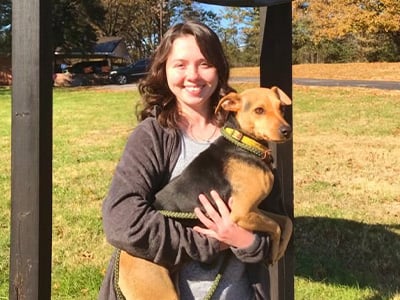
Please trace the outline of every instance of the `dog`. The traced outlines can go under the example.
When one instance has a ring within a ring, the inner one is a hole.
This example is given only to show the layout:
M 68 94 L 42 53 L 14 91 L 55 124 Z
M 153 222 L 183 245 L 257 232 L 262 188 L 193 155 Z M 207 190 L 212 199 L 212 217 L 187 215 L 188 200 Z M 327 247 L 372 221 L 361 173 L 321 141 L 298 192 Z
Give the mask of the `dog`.
M 216 112 L 224 112 L 227 121 L 221 131 L 222 135 L 213 142 L 206 150 L 202 152 L 183 170 L 182 174 L 174 179 L 156 195 L 153 206 L 164 213 L 169 212 L 193 213 L 195 207 L 199 206 L 197 201 L 199 194 L 208 195 L 209 201 L 213 202 L 208 192 L 215 189 L 220 195 L 222 199 L 228 199 L 232 195 L 233 202 L 230 206 L 230 218 L 240 226 L 248 230 L 268 233 L 272 242 L 269 263 L 274 263 L 283 256 L 291 236 L 293 226 L 289 217 L 259 210 L 258 206 L 271 191 L 274 180 L 271 167 L 272 159 L 268 146 L 268 142 L 282 143 L 291 138 L 292 129 L 283 116 L 282 108 L 291 104 L 290 98 L 281 90 L 277 87 L 248 89 L 239 94 L 231 93 L 222 98 L 217 105 Z M 179 299 L 169 275 L 168 270 L 152 262 L 132 256 L 120 250 L 118 265 L 118 286 L 125 299 L 145 300 L 152 299 Z M 187 226 L 193 226 L 199 220 L 185 221 Z

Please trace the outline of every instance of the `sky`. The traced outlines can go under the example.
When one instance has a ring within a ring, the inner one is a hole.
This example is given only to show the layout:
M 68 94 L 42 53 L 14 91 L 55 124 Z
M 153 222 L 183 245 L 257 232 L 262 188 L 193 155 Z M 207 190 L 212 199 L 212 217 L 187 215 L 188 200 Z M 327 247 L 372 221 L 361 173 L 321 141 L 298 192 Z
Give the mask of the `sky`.
M 219 11 L 223 9 L 224 6 L 217 5 L 213 5 L 204 3 L 199 3 L 201 2 L 197 3 L 206 10 L 209 10 L 214 12 L 215 13 L 219 13 Z

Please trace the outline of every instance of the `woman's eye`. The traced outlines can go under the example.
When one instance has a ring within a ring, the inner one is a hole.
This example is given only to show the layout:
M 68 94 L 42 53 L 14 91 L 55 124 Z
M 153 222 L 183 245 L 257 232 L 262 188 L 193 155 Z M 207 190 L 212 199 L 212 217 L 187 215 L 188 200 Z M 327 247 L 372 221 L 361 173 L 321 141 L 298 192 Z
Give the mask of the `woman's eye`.
M 264 114 L 265 110 L 263 109 L 265 108 L 259 107 L 255 109 L 255 113 L 261 115 L 259 114 Z
M 209 63 L 205 61 L 201 63 L 200 66 L 203 67 L 208 68 L 213 66 Z

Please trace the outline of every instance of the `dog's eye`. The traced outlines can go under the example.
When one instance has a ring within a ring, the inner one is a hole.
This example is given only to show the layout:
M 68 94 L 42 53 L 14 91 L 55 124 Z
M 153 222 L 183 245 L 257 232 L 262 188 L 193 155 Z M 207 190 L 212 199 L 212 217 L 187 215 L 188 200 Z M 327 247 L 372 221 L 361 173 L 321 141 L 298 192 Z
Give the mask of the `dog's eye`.
M 256 114 L 260 114 L 259 115 L 266 113 L 265 112 L 264 108 L 260 107 L 259 107 L 254 110 Z

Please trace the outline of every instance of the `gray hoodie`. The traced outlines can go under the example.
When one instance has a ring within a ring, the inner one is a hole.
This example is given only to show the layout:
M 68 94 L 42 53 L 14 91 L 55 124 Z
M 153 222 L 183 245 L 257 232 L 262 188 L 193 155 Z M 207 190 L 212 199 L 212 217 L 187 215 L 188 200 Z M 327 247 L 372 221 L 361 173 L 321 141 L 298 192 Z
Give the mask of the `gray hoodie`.
M 116 248 L 121 249 L 135 256 L 142 257 L 164 266 L 172 272 L 176 271 L 183 263 L 193 260 L 204 263 L 211 263 L 219 258 L 219 241 L 207 238 L 182 225 L 178 221 L 165 217 L 151 206 L 155 194 L 169 182 L 172 171 L 178 159 L 181 150 L 180 143 L 180 136 L 177 131 L 161 127 L 155 117 L 149 117 L 140 123 L 131 134 L 115 171 L 108 194 L 103 204 L 103 225 L 108 242 Z M 265 262 L 268 255 L 269 245 L 268 238 L 261 235 L 262 243 L 250 253 L 237 249 L 233 252 L 238 259 L 245 263 L 249 281 L 254 290 L 255 299 L 270 299 L 269 292 L 269 274 Z M 100 300 L 112 300 L 117 299 L 114 286 L 114 272 L 115 255 L 112 255 L 99 295 Z M 279 186 L 275 187 L 270 197 L 279 197 Z

